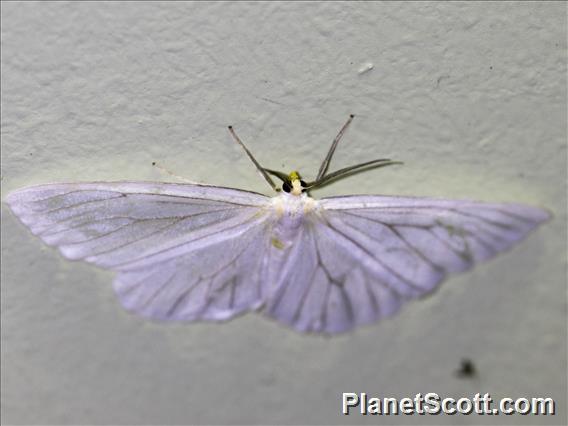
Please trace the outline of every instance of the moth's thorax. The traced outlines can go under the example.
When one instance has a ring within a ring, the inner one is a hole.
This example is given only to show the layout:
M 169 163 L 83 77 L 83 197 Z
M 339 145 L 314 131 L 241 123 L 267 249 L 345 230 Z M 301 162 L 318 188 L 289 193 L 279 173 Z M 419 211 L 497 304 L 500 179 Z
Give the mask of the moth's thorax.
M 299 195 L 295 195 L 290 193 L 282 192 L 277 196 L 272 198 L 272 205 L 276 214 L 280 220 L 288 222 L 292 226 L 299 226 L 304 216 L 318 208 L 318 201 L 313 199 L 305 193 Z
M 310 197 L 306 194 L 294 195 L 290 193 L 283 192 L 271 199 L 273 213 L 276 219 L 272 231 L 272 245 L 280 252 L 290 247 L 297 238 L 297 236 L 306 220 L 306 215 L 317 210 L 319 202 Z

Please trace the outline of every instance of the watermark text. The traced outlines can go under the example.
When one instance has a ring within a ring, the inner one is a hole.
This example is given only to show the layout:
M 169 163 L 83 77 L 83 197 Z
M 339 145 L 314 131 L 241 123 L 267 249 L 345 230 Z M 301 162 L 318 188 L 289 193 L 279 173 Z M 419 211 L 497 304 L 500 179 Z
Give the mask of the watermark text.
M 370 397 L 365 393 L 343 393 L 342 400 L 342 413 L 346 415 L 355 413 L 365 415 L 412 415 L 416 414 L 423 415 L 432 415 L 445 414 L 449 415 L 462 414 L 497 415 L 501 414 L 510 415 L 516 414 L 525 415 L 555 415 L 555 401 L 551 398 L 503 398 L 495 402 L 488 393 L 483 394 L 477 393 L 472 398 L 462 397 L 457 399 L 449 397 L 443 398 L 435 393 L 417 394 L 412 398 Z

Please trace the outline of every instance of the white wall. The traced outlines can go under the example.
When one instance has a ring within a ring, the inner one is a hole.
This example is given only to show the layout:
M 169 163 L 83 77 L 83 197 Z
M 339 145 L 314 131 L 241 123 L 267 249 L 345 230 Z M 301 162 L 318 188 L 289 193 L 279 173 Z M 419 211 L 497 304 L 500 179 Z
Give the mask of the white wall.
M 313 178 L 327 147 L 350 112 L 358 115 L 336 155 L 335 168 L 381 156 L 403 160 L 406 166 L 379 170 L 337 183 L 315 195 L 362 193 L 425 195 L 527 203 L 548 208 L 556 216 L 515 249 L 466 274 L 453 277 L 431 297 L 410 303 L 396 318 L 332 339 L 298 334 L 253 314 L 222 324 L 157 325 L 126 313 L 119 305 L 111 289 L 112 274 L 86 264 L 70 262 L 32 236 L 2 205 L 2 423 L 132 424 L 243 423 L 566 424 L 566 4 L 562 2 L 442 3 L 285 3 L 2 2 L 2 195 L 21 186 L 56 181 L 132 180 L 171 180 L 150 165 L 154 160 L 188 179 L 269 193 L 268 188 L 226 132 L 226 124 L 232 124 L 263 164 L 287 171 L 296 169 Z M 340 414 L 340 395 L 345 391 L 402 397 L 430 391 L 452 397 L 488 392 L 494 397 L 547 396 L 557 398 L 557 417 L 345 417 Z M 475 380 L 457 379 L 453 373 L 463 357 L 474 360 L 479 373 Z

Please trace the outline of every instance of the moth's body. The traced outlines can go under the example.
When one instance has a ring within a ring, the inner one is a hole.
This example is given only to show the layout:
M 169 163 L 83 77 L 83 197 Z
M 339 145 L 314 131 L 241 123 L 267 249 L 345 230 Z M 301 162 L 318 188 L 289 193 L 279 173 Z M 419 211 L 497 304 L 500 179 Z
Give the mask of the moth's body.
M 282 192 L 276 196 L 271 198 L 267 207 L 267 215 L 271 216 L 271 223 L 268 227 L 267 231 L 270 236 L 269 243 L 266 252 L 266 262 L 264 278 L 265 284 L 266 294 L 274 293 L 281 284 L 281 276 L 280 271 L 284 270 L 286 259 L 290 258 L 293 247 L 300 238 L 306 224 L 310 219 L 311 215 L 317 214 L 318 202 L 305 193 L 295 195 L 292 193 Z
M 304 215 L 315 212 L 319 209 L 319 202 L 305 193 L 297 195 L 290 194 L 290 193 L 283 192 L 271 199 L 271 206 L 278 216 L 282 216 L 282 219 L 290 220 L 290 224 L 300 220 Z
M 508 249 L 550 216 L 547 212 L 535 207 L 513 204 L 370 195 L 333 197 L 316 200 L 309 195 L 310 191 L 355 172 L 398 163 L 385 159 L 374 160 L 327 174 L 332 154 L 351 117 L 334 141 L 314 181 L 305 183 L 297 172 L 287 174 L 262 168 L 230 128 L 232 133 L 277 195 L 271 198 L 255 192 L 206 185 L 136 182 L 103 182 L 50 184 L 24 188 L 8 195 L 7 201 L 13 211 L 32 232 L 73 260 L 82 260 L 116 272 L 114 287 L 124 308 L 149 318 L 184 321 L 204 320 L 221 321 L 255 309 L 297 330 L 330 334 L 343 332 L 394 314 L 404 301 L 429 293 L 450 273 L 463 271 Z M 269 174 L 283 180 L 282 190 L 275 185 Z
M 283 190 L 276 196 L 271 198 L 269 208 L 274 216 L 274 223 L 272 231 L 273 235 L 272 244 L 278 249 L 282 249 L 290 246 L 295 239 L 297 239 L 297 235 L 311 215 L 318 214 L 320 207 L 318 201 L 309 196 L 302 188 L 301 181 L 298 173 L 294 171 L 289 174 L 289 191 Z

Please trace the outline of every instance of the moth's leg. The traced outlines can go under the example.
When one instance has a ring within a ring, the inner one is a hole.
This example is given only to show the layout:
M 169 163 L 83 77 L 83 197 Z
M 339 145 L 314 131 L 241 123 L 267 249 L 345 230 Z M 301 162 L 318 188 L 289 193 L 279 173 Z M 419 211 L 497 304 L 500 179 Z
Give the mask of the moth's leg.
M 183 182 L 193 184 L 200 184 L 200 183 L 193 181 L 190 180 L 171 171 L 163 167 L 156 162 L 152 162 L 152 166 L 156 167 L 158 169 L 162 172 L 167 174 Z

